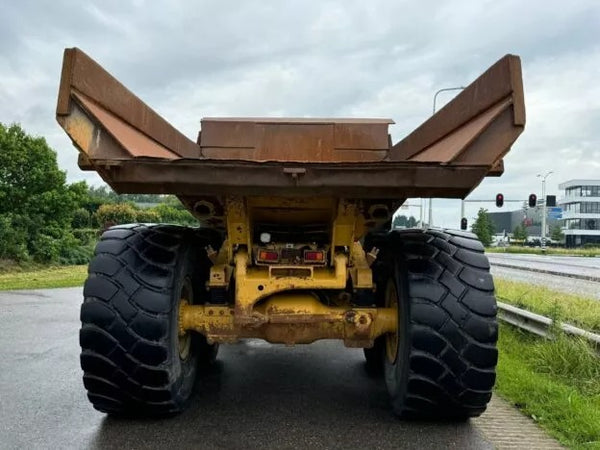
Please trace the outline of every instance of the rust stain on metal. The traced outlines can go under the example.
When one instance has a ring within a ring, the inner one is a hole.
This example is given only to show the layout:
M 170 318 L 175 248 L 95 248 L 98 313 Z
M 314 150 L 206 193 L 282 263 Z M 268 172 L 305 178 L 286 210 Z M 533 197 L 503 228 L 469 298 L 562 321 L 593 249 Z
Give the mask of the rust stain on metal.
M 60 122 L 67 133 L 84 154 L 88 155 L 92 146 L 94 130 L 94 124 L 90 121 L 88 117 L 78 112 L 75 112 L 69 116 L 60 118 Z
M 81 94 L 73 93 L 73 98 L 82 105 L 84 109 L 96 119 L 105 130 L 107 130 L 132 157 L 144 157 L 170 159 L 177 159 L 177 155 L 124 121 L 97 105 L 88 98 Z
M 236 321 L 234 308 L 222 306 L 209 306 L 184 304 L 180 306 L 180 333 L 184 334 L 187 330 L 195 330 L 209 337 L 210 342 L 231 342 L 241 338 L 261 338 L 273 343 L 281 343 L 289 345 L 310 343 L 320 339 L 342 339 L 347 346 L 356 347 L 372 345 L 374 339 L 382 334 L 394 331 L 397 326 L 397 311 L 390 308 L 369 309 L 365 308 L 330 307 L 322 304 L 315 298 L 307 294 L 284 293 L 272 296 L 264 304 L 256 306 L 252 313 L 252 321 Z

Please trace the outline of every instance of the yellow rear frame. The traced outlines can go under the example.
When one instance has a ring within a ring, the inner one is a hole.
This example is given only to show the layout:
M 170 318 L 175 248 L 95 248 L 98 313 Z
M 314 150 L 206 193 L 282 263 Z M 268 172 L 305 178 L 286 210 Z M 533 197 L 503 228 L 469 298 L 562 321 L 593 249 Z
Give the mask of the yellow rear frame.
M 192 305 L 185 302 L 180 305 L 180 334 L 193 330 L 206 336 L 209 342 L 234 342 L 241 338 L 261 338 L 270 342 L 288 344 L 309 343 L 319 339 L 341 339 L 348 347 L 371 347 L 375 338 L 385 333 L 394 332 L 397 326 L 397 311 L 391 308 L 355 307 L 350 302 L 351 295 L 345 290 L 351 281 L 352 290 L 375 290 L 370 267 L 364 250 L 358 240 L 366 232 L 362 203 L 339 199 L 296 199 L 273 197 L 227 197 L 225 215 L 227 238 L 218 253 L 208 253 L 213 263 L 207 284 L 208 289 L 230 289 L 235 278 L 235 302 L 234 306 Z M 293 220 L 300 223 L 318 216 L 329 218 L 331 225 L 330 265 L 319 267 L 308 265 L 253 265 L 249 252 L 252 248 L 252 225 L 255 218 L 271 216 L 275 220 Z M 317 289 L 328 292 L 335 306 L 324 305 L 314 293 Z

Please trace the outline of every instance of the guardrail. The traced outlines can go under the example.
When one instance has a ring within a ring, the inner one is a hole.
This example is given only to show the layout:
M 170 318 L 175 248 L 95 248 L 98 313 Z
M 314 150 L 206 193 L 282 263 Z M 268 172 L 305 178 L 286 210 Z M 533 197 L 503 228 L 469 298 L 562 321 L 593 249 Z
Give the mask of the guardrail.
M 502 302 L 497 302 L 498 308 L 498 318 L 514 326 L 542 337 L 549 338 L 551 337 L 550 329 L 555 325 L 553 320 L 544 316 L 524 310 Z M 579 328 L 562 322 L 559 325 L 562 331 L 570 335 L 580 337 L 587 340 L 600 352 L 600 335 Z

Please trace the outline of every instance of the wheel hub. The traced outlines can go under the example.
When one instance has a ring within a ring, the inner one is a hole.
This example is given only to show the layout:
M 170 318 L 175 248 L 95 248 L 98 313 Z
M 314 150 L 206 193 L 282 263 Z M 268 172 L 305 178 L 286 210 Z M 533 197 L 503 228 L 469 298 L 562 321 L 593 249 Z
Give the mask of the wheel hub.
M 192 337 L 191 332 L 184 330 L 180 325 L 179 327 L 178 346 L 180 359 L 184 360 L 188 357 L 190 353 Z M 184 281 L 181 289 L 179 305 L 179 311 L 181 311 L 183 305 L 188 305 L 193 303 L 191 283 L 188 277 Z M 179 325 L 181 324 L 181 318 L 179 318 Z

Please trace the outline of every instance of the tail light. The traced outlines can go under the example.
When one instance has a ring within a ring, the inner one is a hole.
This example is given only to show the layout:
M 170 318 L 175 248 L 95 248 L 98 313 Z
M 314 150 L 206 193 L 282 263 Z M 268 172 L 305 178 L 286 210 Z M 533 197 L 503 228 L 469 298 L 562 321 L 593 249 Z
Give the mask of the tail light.
M 258 255 L 258 260 L 262 262 L 275 262 L 279 260 L 279 255 L 277 251 L 269 250 L 259 250 Z
M 319 263 L 324 262 L 325 258 L 325 255 L 323 251 L 305 250 L 304 253 L 304 262 Z

